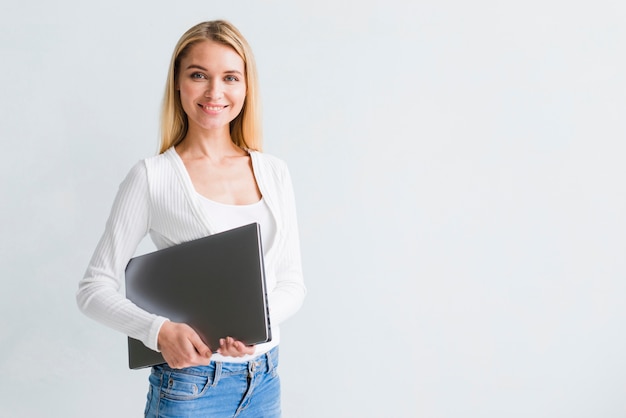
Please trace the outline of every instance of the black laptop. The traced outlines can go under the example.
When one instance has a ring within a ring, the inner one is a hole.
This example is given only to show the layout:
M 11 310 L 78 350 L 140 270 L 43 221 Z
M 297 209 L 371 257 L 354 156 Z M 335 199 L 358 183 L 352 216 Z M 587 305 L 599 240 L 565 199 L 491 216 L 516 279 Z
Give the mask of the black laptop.
M 131 259 L 126 268 L 126 297 L 146 311 L 166 317 L 172 321 L 186 323 L 196 330 L 205 343 L 215 352 L 219 346 L 219 338 L 230 336 L 248 345 L 271 341 L 271 334 L 260 230 L 258 223 L 248 225 L 177 245 L 140 256 Z M 129 368 L 136 369 L 164 363 L 163 355 L 148 348 L 140 341 L 128 338 Z

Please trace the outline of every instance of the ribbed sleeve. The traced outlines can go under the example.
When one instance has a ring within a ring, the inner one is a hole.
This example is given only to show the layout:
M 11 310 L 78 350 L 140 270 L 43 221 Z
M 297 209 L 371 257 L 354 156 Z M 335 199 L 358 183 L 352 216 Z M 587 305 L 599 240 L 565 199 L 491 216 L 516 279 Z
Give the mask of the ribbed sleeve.
M 124 276 L 124 270 L 129 260 L 133 255 L 139 243 L 148 232 L 151 216 L 145 164 L 141 162 L 134 166 L 120 186 L 103 234 L 97 246 L 83 278 L 80 282 L 77 297 L 78 306 L 85 314 L 109 326 L 143 342 L 148 347 L 156 351 L 158 331 L 165 319 L 149 313 L 137 307 L 120 293 L 121 281 Z
M 299 234 L 296 212 L 296 206 L 291 177 L 286 165 L 281 160 L 259 153 L 257 157 L 264 160 L 264 164 L 258 164 L 264 168 L 258 172 L 257 178 L 262 185 L 271 186 L 262 191 L 266 200 L 270 200 L 270 204 L 275 205 L 277 220 L 280 225 L 275 247 L 268 253 L 266 263 L 268 277 L 270 274 L 275 276 L 275 283 L 269 297 L 272 324 L 279 324 L 292 315 L 301 307 L 306 293 L 306 289 L 303 282 Z

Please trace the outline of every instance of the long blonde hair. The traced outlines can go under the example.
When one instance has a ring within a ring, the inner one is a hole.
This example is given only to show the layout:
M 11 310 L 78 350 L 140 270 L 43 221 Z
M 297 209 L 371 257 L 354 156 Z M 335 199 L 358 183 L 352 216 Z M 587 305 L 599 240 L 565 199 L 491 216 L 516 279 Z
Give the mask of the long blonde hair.
M 233 48 L 242 59 L 244 63 L 246 83 L 246 96 L 242 110 L 239 114 L 230 124 L 230 131 L 232 142 L 243 148 L 260 151 L 262 147 L 261 119 L 257 69 L 253 54 L 249 45 L 241 33 L 229 22 L 222 20 L 217 20 L 199 23 L 185 32 L 178 42 L 171 59 L 162 107 L 161 120 L 161 137 L 160 154 L 180 143 L 188 132 L 188 120 L 181 103 L 179 93 L 176 88 L 180 61 L 193 45 L 201 41 L 209 40 L 223 44 Z

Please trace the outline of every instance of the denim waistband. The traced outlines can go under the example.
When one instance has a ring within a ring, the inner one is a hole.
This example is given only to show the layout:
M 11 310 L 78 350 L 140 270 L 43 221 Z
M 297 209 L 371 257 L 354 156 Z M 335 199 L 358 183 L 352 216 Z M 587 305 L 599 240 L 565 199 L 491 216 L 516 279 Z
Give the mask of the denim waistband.
M 238 363 L 234 362 L 228 362 L 212 361 L 208 366 L 197 366 L 180 369 L 176 369 L 172 368 L 166 364 L 157 365 L 152 368 L 153 373 L 163 373 L 172 372 L 211 377 L 217 374 L 225 375 L 240 374 L 248 374 L 256 372 L 263 372 L 270 373 L 278 366 L 278 357 L 279 351 L 277 346 L 266 353 L 262 354 L 247 362 Z

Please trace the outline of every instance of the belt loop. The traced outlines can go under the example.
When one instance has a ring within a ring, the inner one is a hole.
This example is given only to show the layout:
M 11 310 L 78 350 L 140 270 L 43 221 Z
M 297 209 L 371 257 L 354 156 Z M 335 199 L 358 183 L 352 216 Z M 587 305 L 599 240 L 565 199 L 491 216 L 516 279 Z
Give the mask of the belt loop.
M 221 377 L 222 367 L 222 362 L 217 361 L 219 362 L 215 362 L 214 367 L 215 368 L 214 372 L 213 381 L 211 385 L 213 387 L 215 387 L 218 383 Z
M 271 354 L 272 352 L 272 350 L 268 351 L 270 352 L 265 353 L 267 366 L 267 373 L 271 373 L 273 370 L 275 366 L 273 363 Z

